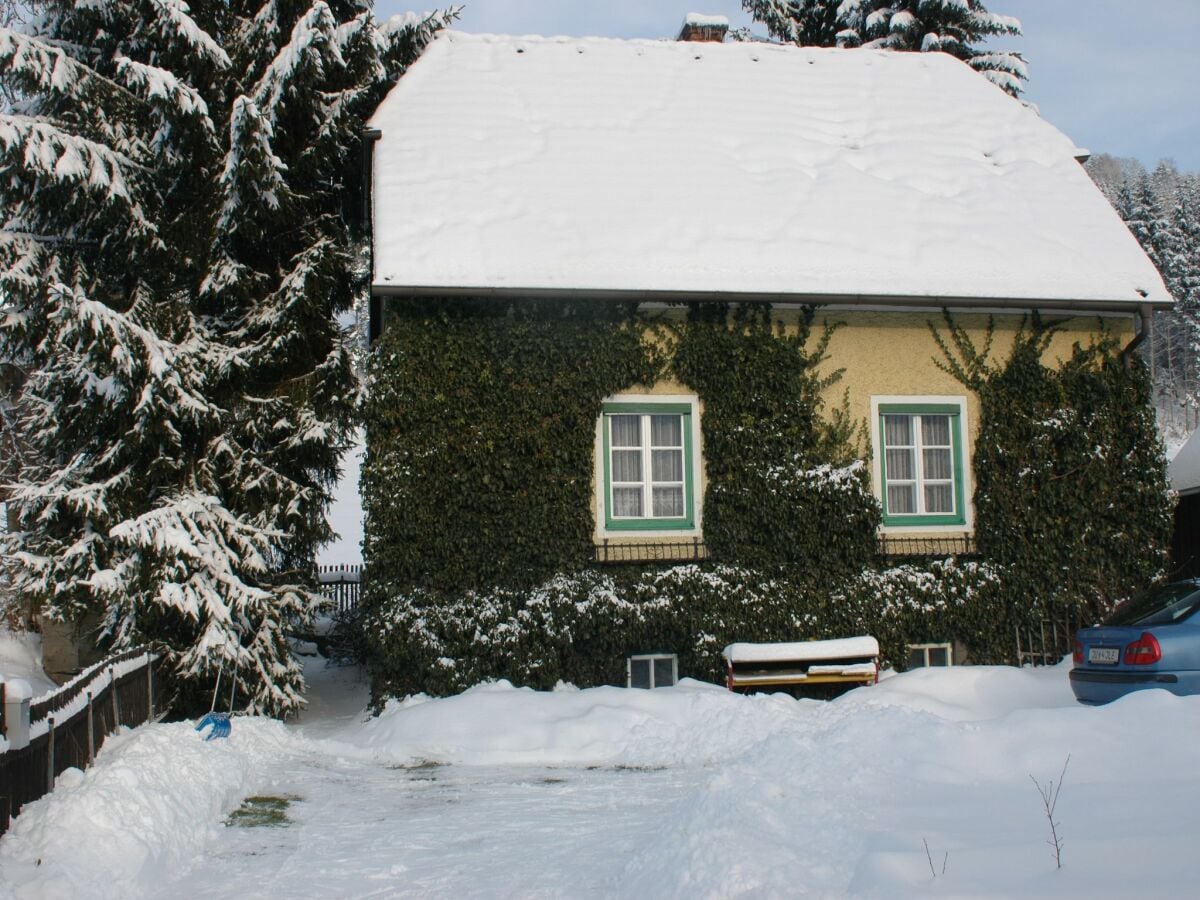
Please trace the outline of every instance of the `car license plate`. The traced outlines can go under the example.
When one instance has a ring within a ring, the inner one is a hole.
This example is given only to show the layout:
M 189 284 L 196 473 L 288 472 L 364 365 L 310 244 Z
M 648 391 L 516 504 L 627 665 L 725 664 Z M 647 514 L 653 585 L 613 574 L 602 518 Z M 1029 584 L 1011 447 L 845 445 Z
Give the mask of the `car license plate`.
M 1096 664 L 1115 664 L 1119 662 L 1120 652 L 1119 648 L 1091 647 L 1088 653 L 1088 662 Z

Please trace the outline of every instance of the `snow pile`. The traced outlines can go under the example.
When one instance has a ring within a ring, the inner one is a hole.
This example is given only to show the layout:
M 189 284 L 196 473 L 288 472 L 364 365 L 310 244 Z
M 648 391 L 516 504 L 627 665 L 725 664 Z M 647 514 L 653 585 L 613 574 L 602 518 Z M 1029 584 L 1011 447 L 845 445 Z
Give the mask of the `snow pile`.
M 54 792 L 24 809 L 0 843 L 0 885 L 11 885 L 14 898 L 125 897 L 177 876 L 199 862 L 196 852 L 214 837 L 225 815 L 271 767 L 289 755 L 291 740 L 284 725 L 270 720 L 237 718 L 230 739 L 204 742 L 187 722 L 146 727 L 108 738 L 95 765 L 85 772 L 70 768 L 60 775 Z
M 1075 144 L 1028 108 L 949 55 L 768 45 L 493 36 L 446 32 L 437 37 L 379 107 L 370 124 L 382 133 L 374 152 L 375 286 L 386 292 L 466 289 L 740 293 L 871 302 L 869 298 L 965 298 L 1018 301 L 1052 309 L 1054 301 L 1133 304 L 1170 301 L 1159 274 L 1078 162 Z
M 363 725 L 355 742 L 391 760 L 482 765 L 548 765 L 563 766 L 618 765 L 634 767 L 713 764 L 739 755 L 775 731 L 780 721 L 796 716 L 797 703 L 782 695 L 742 698 L 716 686 L 684 678 L 678 686 L 650 691 L 605 687 L 578 690 L 568 687 L 549 693 L 514 687 L 505 680 L 478 686 L 456 696 L 434 701 L 421 697 L 390 703 L 379 717 Z
M 1004 669 L 960 669 L 909 673 L 824 706 L 802 729 L 785 729 L 710 774 L 661 826 L 657 838 L 632 857 L 622 871 L 619 893 L 624 896 L 734 896 L 1002 897 L 1177 896 L 1190 893 L 1199 869 L 1189 848 L 1195 834 L 1193 746 L 1200 733 L 1200 698 L 1176 698 L 1159 691 L 1138 695 L 1101 710 L 1076 707 L 1065 684 L 1064 666 L 1036 674 Z M 1066 869 L 1056 870 L 1045 816 L 1031 778 L 1058 781 L 1069 753 L 1070 758 L 1056 815 L 1065 842 Z

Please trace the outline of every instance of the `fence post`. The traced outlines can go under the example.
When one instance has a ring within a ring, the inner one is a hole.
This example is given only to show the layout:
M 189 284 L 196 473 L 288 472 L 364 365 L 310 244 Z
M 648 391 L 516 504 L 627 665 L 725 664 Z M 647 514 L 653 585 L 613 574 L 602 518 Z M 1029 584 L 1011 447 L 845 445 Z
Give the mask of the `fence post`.
M 88 762 L 90 766 L 94 760 L 95 751 L 94 730 L 93 699 L 93 695 L 91 691 L 87 691 L 87 728 L 88 750 Z
M 117 694 L 117 689 L 115 671 L 115 667 L 110 665 L 109 667 L 110 687 L 112 702 L 114 721 L 114 732 L 118 730 L 121 725 L 119 700 Z
M 152 722 L 154 717 L 154 689 L 153 668 L 154 658 L 148 650 L 145 656 L 146 660 L 147 682 L 147 723 Z
M 48 720 L 47 783 L 47 793 L 51 792 L 54 787 L 55 773 L 55 721 L 52 715 Z
M 3 693 L 4 715 L 4 734 L 12 750 L 24 748 L 29 744 L 30 718 L 30 705 L 32 697 L 32 690 L 27 682 L 19 678 L 0 683 L 0 689 Z

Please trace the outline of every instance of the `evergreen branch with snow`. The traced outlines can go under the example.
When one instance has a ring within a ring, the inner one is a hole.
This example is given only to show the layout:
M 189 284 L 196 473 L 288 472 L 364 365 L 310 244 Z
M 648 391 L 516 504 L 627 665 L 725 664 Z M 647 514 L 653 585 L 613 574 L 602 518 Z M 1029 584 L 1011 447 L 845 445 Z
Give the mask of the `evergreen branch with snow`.
M 303 677 L 287 643 L 287 632 L 305 628 L 319 602 L 313 562 L 317 547 L 332 535 L 325 515 L 340 456 L 356 423 L 359 390 L 349 341 L 335 317 L 352 304 L 364 278 L 353 226 L 346 219 L 347 198 L 359 190 L 360 122 L 453 11 L 381 27 L 360 4 L 186 4 L 181 0 L 90 0 L 86 4 L 44 3 L 21 33 L 0 32 L 0 69 L 20 101 L 0 122 L 0 223 L 0 357 L 21 367 L 17 387 L 3 409 L 3 428 L 18 434 L 24 455 L 9 496 L 19 527 L 2 538 L 18 589 L 52 619 L 99 614 L 107 647 L 159 641 L 184 697 L 209 691 L 217 670 L 234 673 L 252 711 L 287 713 L 302 704 Z
M 772 38 L 802 46 L 837 47 L 930 52 L 943 51 L 963 60 L 1007 92 L 1017 97 L 1028 79 L 1028 68 L 1018 52 L 984 51 L 976 45 L 994 36 L 1021 36 L 1020 20 L 989 12 L 981 0 L 742 0 L 742 8 L 767 27 Z

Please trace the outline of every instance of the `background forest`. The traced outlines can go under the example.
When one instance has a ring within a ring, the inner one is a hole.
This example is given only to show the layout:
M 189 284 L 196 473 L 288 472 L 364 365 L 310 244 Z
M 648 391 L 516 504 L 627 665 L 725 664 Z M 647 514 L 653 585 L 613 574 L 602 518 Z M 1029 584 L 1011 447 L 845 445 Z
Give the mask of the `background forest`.
M 1176 303 L 1176 309 L 1155 314 L 1153 339 L 1142 346 L 1153 375 L 1155 404 L 1159 425 L 1170 455 L 1200 423 L 1200 219 L 1200 173 L 1180 172 L 1172 160 L 1162 160 L 1150 172 L 1137 160 L 1100 154 L 1087 161 L 1086 168 L 1160 271 Z

